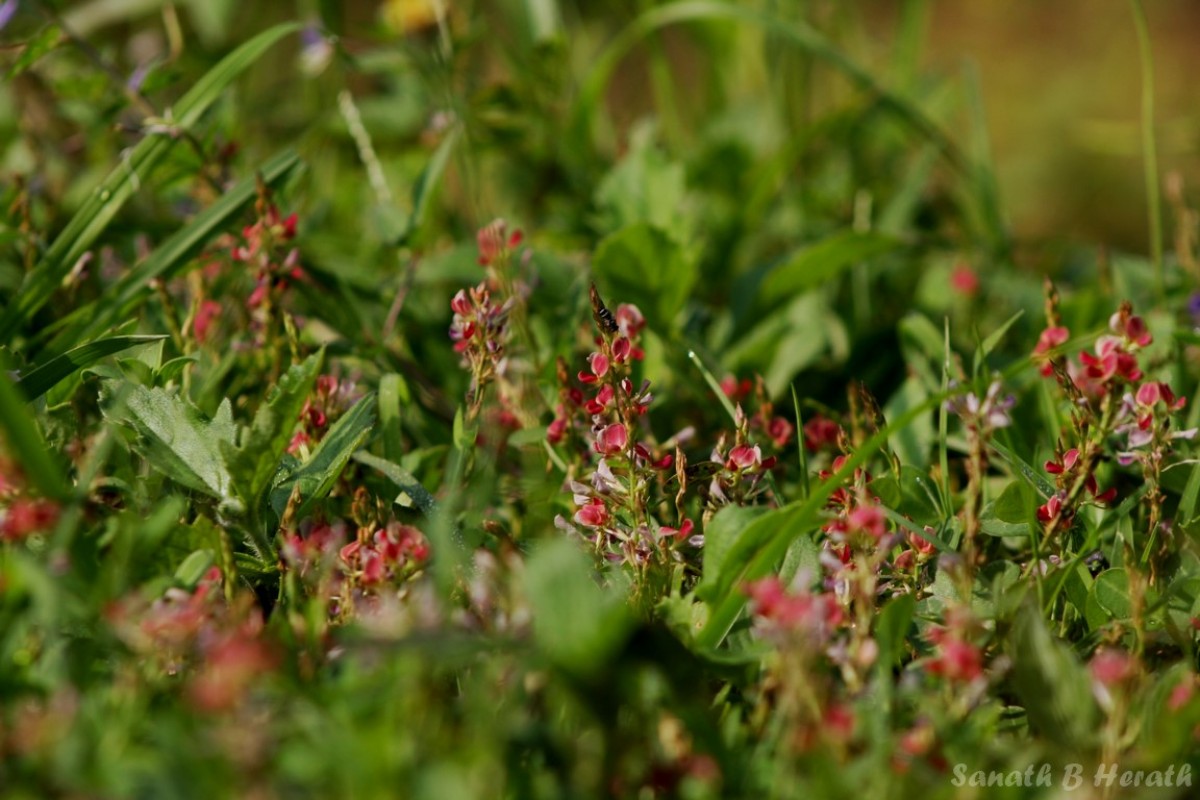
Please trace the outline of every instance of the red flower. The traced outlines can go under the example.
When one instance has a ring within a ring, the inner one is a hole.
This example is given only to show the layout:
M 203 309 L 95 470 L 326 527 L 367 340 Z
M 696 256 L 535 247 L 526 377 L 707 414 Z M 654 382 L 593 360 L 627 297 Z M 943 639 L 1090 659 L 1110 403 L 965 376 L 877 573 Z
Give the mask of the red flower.
M 18 541 L 32 534 L 43 531 L 51 527 L 57 522 L 60 511 L 58 505 L 48 500 L 32 499 L 18 499 L 8 508 L 0 522 L 0 541 Z
M 781 416 L 774 416 L 767 425 L 767 434 L 773 441 L 777 447 L 782 448 L 788 444 L 794 431 L 794 427 L 788 420 Z
M 613 423 L 602 430 L 595 443 L 595 450 L 602 455 L 615 455 L 624 452 L 628 443 L 628 433 L 624 425 L 620 423 Z
M 960 294 L 968 296 L 976 294 L 979 288 L 980 283 L 977 275 L 970 267 L 961 262 L 956 264 L 951 273 L 950 282 L 952 289 Z
M 1041 333 L 1039 340 L 1033 352 L 1034 361 L 1042 364 L 1040 371 L 1043 376 L 1049 376 L 1053 371 L 1048 358 L 1041 358 L 1050 350 L 1060 346 L 1068 340 L 1070 333 L 1066 327 L 1054 326 L 1046 329 Z
M 598 498 L 592 498 L 588 503 L 578 510 L 573 519 L 579 524 L 589 527 L 597 528 L 602 526 L 607 522 L 609 517 L 607 509 L 602 501 Z
M 831 448 L 837 445 L 838 437 L 841 429 L 837 423 L 825 417 L 819 415 L 805 423 L 803 430 L 806 449 L 812 452 L 820 450 L 827 447 Z
M 1135 658 L 1124 651 L 1112 648 L 1102 648 L 1095 653 L 1089 665 L 1089 669 L 1094 679 L 1107 688 L 1124 682 L 1135 676 L 1137 669 L 1137 663 Z
M 751 446 L 743 444 L 734 447 L 730 452 L 726 465 L 728 469 L 738 471 L 758 469 L 762 466 L 762 459 L 761 450 L 757 445 Z

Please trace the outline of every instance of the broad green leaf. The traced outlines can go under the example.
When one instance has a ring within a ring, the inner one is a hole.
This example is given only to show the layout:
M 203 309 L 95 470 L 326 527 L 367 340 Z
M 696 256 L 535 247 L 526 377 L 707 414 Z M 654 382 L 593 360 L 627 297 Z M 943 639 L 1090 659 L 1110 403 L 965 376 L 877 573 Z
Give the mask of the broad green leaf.
M 89 342 L 31 368 L 18 380 L 18 385 L 29 400 L 37 399 L 74 372 L 92 364 L 104 357 L 138 345 L 164 340 L 168 337 L 164 335 L 156 336 L 116 336 Z
M 709 598 L 720 584 L 722 571 L 726 559 L 736 540 L 751 523 L 762 516 L 767 510 L 761 507 L 728 505 L 718 511 L 704 526 L 704 546 L 702 556 L 702 582 L 697 588 L 697 597 Z
M 46 445 L 34 416 L 30 413 L 20 392 L 14 385 L 9 376 L 6 360 L 0 352 L 0 427 L 4 432 L 12 455 L 19 455 L 22 468 L 33 484 L 46 496 L 56 499 L 66 499 L 69 493 L 64 477 L 65 471 Z
M 533 614 L 533 627 L 535 644 L 553 663 L 570 673 L 585 678 L 599 678 L 607 672 L 611 659 L 626 640 L 632 628 L 632 620 L 625 597 L 619 593 L 604 590 L 595 582 L 588 559 L 574 543 L 558 538 L 539 547 L 528 560 L 525 570 L 525 588 Z
M 606 303 L 613 309 L 621 302 L 636 303 L 643 312 L 650 326 L 659 331 L 669 331 L 682 307 L 696 278 L 696 267 L 693 259 L 685 253 L 681 245 L 662 230 L 640 222 L 624 228 L 604 238 L 597 247 L 592 266 Z
M 194 589 L 208 570 L 215 562 L 215 556 L 212 550 L 206 549 L 193 551 L 176 569 L 174 576 L 179 585 L 188 590 Z
M 235 443 L 236 432 L 229 400 L 222 402 L 215 417 L 210 422 L 188 401 L 162 389 L 133 385 L 128 387 L 124 403 L 105 409 L 104 413 L 109 419 L 133 429 L 139 435 L 135 445 L 152 467 L 185 486 L 223 500 L 231 497 L 231 480 L 225 464 L 222 449 Z
M 1096 735 L 1096 708 L 1091 692 L 1091 682 L 1087 672 L 1067 646 L 1052 635 L 1033 605 L 1025 605 L 1017 616 L 1008 644 L 1008 653 L 1012 660 L 1012 685 L 1022 701 L 1031 724 L 1040 733 L 1070 752 L 1076 752 L 1090 744 Z
M 879 662 L 882 667 L 889 670 L 900 663 L 905 653 L 905 642 L 909 631 L 912 626 L 916 603 L 913 594 L 904 594 L 894 598 L 885 605 L 879 614 L 875 627 L 875 638 L 879 648 Z
M 602 218 L 600 222 L 602 230 L 615 231 L 631 225 L 643 223 L 664 231 L 677 241 L 687 242 L 687 219 L 681 212 L 686 191 L 686 174 L 682 163 L 671 161 L 654 143 L 654 125 L 642 123 L 631 132 L 628 151 L 617 164 L 600 182 L 595 195 Z
M 1098 606 L 1103 609 L 1111 617 L 1118 620 L 1129 620 L 1132 615 L 1132 602 L 1130 596 L 1129 577 L 1127 572 L 1122 568 L 1109 569 L 1098 575 L 1092 584 L 1091 591 L 1095 598 Z
M 981 516 L 982 532 L 989 535 L 1004 537 L 1015 536 L 1028 537 L 1030 533 L 1029 521 L 1031 517 L 1030 499 L 1026 494 L 1026 484 L 1019 481 L 1013 481 L 1008 484 L 995 501 L 984 507 Z
M 407 507 L 415 507 L 425 514 L 430 516 L 436 509 L 437 504 L 434 498 L 409 471 L 392 462 L 363 451 L 354 454 L 354 460 L 380 472 L 401 490 L 396 502 Z
M 763 283 L 760 293 L 768 302 L 821 286 L 852 266 L 896 249 L 901 245 L 894 239 L 880 234 L 845 231 L 835 234 L 815 244 L 802 248 L 773 269 Z
M 249 430 L 243 436 L 239 446 L 227 445 L 224 449 L 224 456 L 238 492 L 248 508 L 257 508 L 262 494 L 270 484 L 289 445 L 297 422 L 324 362 L 324 350 L 320 350 L 287 370 L 259 406 Z
M 270 493 L 270 503 L 275 512 L 281 515 L 286 508 L 294 487 L 299 487 L 301 501 L 298 512 L 302 516 L 320 499 L 328 495 L 351 457 L 366 441 L 371 434 L 374 423 L 375 397 L 367 395 L 335 422 L 307 461 L 290 472 L 277 476 Z
M 151 134 L 144 138 L 88 197 L 29 275 L 19 291 L 0 316 L 0 342 L 8 341 L 24 322 L 45 305 L 61 282 L 158 164 L 177 143 L 179 137 L 163 134 Z M 220 62 L 194 85 L 171 109 L 166 124 L 184 131 L 191 131 L 205 112 L 240 74 L 281 38 L 301 28 L 298 23 L 284 23 L 269 29 L 243 44 Z
M 177 276 L 212 237 L 228 229 L 242 212 L 256 197 L 258 177 L 249 177 L 240 182 L 163 243 L 144 261 L 137 265 L 108 289 L 100 302 L 91 303 L 72 313 L 66 322 L 66 328 L 56 336 L 49 348 L 53 351 L 81 338 L 93 336 L 121 320 L 129 318 L 141 300 L 148 295 L 147 289 L 153 279 L 164 280 Z M 293 151 L 287 150 L 271 158 L 260 167 L 257 174 L 268 187 L 282 182 L 299 165 L 299 156 Z

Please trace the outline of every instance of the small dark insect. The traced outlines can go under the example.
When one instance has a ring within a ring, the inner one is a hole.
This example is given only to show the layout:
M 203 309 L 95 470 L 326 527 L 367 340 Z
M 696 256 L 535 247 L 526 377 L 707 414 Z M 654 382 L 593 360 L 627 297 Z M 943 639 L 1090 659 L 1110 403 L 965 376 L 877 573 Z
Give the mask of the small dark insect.
M 1096 550 L 1085 558 L 1084 563 L 1092 577 L 1096 577 L 1102 572 L 1108 569 L 1110 565 L 1107 559 L 1101 551 Z
M 594 283 L 590 285 L 590 298 L 595 322 L 602 332 L 610 334 L 618 333 L 619 327 L 612 313 L 604 304 Z

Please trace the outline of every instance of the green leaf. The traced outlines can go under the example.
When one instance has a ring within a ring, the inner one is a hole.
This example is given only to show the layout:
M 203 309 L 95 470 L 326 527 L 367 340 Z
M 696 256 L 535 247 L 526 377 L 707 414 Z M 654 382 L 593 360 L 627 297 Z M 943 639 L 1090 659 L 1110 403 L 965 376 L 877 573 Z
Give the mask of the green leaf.
M 704 650 L 715 650 L 737 620 L 744 607 L 746 598 L 738 589 L 742 583 L 760 578 L 770 573 L 782 559 L 795 539 L 814 529 L 819 523 L 825 503 L 837 488 L 843 486 L 856 469 L 877 453 L 891 435 L 945 399 L 945 394 L 930 397 L 922 406 L 910 410 L 873 435 L 849 457 L 835 473 L 815 487 L 808 497 L 765 513 L 746 527 L 733 543 L 722 561 L 718 584 L 710 595 L 709 605 L 712 610 L 707 623 L 696 639 L 697 646 Z
M 225 445 L 224 457 L 239 494 L 248 508 L 257 508 L 262 494 L 267 488 L 289 446 L 297 422 L 324 362 L 323 349 L 287 370 L 270 390 L 265 400 L 258 408 L 250 428 L 242 438 L 240 446 Z
M 764 299 L 771 301 L 821 286 L 852 266 L 897 249 L 901 245 L 897 240 L 880 234 L 841 231 L 815 244 L 802 248 L 773 269 L 763 283 L 760 294 Z
M 1129 620 L 1132 616 L 1132 602 L 1130 597 L 1129 576 L 1124 568 L 1114 568 L 1105 571 L 1097 576 L 1092 585 L 1091 592 L 1095 598 L 1097 605 L 1105 611 L 1111 618 L 1119 620 Z
M 440 183 L 451 154 L 459 139 L 461 129 L 456 127 L 448 133 L 436 149 L 418 178 L 413 185 L 411 193 L 411 211 L 404 227 L 392 243 L 394 247 L 406 244 L 418 232 L 426 217 L 428 208 L 432 195 Z
M 182 562 L 176 570 L 174 576 L 177 583 L 184 588 L 189 590 L 194 589 L 215 561 L 215 555 L 211 549 L 202 549 L 193 552 Z
M 162 335 L 147 335 L 145 336 L 116 336 L 89 342 L 31 368 L 18 380 L 18 385 L 29 400 L 37 399 L 74 372 L 92 364 L 106 356 L 139 345 L 163 340 L 169 337 Z
M 1032 605 L 1025 605 L 1018 614 L 1007 646 L 1013 663 L 1012 676 L 1013 686 L 1022 701 L 1031 724 L 1037 731 L 1060 746 L 1076 752 L 1092 743 L 1096 730 L 1096 709 L 1091 692 L 1091 682 L 1086 671 L 1068 647 L 1050 633 L 1041 617 Z
M 385 458 L 393 463 L 397 461 L 404 455 L 402 424 L 402 408 L 412 401 L 409 389 L 401 374 L 391 373 L 380 377 L 378 399 L 380 424 Z
M 0 342 L 9 341 L 15 332 L 50 299 L 56 289 L 85 252 L 89 249 L 128 200 L 149 176 L 155 167 L 177 143 L 177 136 L 154 134 L 146 136 L 87 198 L 29 275 L 19 291 L 0 317 Z M 298 23 L 285 23 L 271 28 L 243 44 L 220 62 L 194 85 L 170 110 L 168 125 L 190 133 L 205 112 L 240 74 L 281 38 L 301 28 Z
M 354 454 L 354 460 L 380 472 L 402 491 L 395 501 L 407 507 L 415 507 L 428 516 L 436 510 L 437 504 L 434 498 L 409 471 L 390 461 L 378 457 L 364 451 Z
M 375 421 L 375 397 L 368 395 L 334 423 L 309 460 L 293 470 L 277 476 L 270 493 L 270 503 L 275 512 L 281 515 L 286 508 L 294 487 L 298 487 L 302 498 L 298 512 L 301 516 L 312 508 L 313 504 L 330 492 L 350 458 L 368 439 Z
M 998 498 L 983 509 L 981 516 L 982 532 L 988 535 L 1004 537 L 1015 536 L 1026 537 L 1030 536 L 1030 504 L 1026 494 L 1026 484 L 1019 481 L 1012 481 L 1007 485 Z
M 624 228 L 604 238 L 597 247 L 592 266 L 607 303 L 613 308 L 621 302 L 636 303 L 644 313 L 650 326 L 659 331 L 669 331 L 696 280 L 696 267 L 693 259 L 684 252 L 682 246 L 662 230 L 640 222 Z
M 65 472 L 46 445 L 34 416 L 30 413 L 20 392 L 14 385 L 9 377 L 6 360 L 0 352 L 0 429 L 4 430 L 10 451 L 20 456 L 22 469 L 39 491 L 52 499 L 65 500 L 70 492 L 64 479 Z
M 1024 310 L 1019 310 L 1014 314 L 998 329 L 984 339 L 977 349 L 974 360 L 974 370 L 976 375 L 984 365 L 987 357 L 991 354 L 1011 328 L 1024 314 Z
M 210 422 L 189 402 L 160 388 L 130 385 L 122 403 L 104 410 L 106 417 L 137 432 L 139 439 L 135 446 L 152 467 L 185 486 L 223 500 L 231 497 L 231 480 L 225 464 L 222 449 L 233 444 L 237 435 L 228 398 L 222 402 L 215 417 Z
M 719 510 L 704 526 L 704 546 L 702 556 L 702 580 L 696 591 L 697 597 L 706 598 L 711 596 L 721 584 L 722 571 L 734 543 L 753 522 L 768 511 L 761 507 L 728 505 Z
M 147 290 L 152 280 L 167 280 L 180 274 L 210 239 L 228 228 L 257 195 L 257 175 L 268 186 L 274 186 L 286 179 L 299 164 L 299 156 L 293 151 L 287 150 L 271 158 L 260 167 L 256 176 L 243 180 L 160 245 L 150 256 L 127 273 L 107 290 L 101 301 L 91 303 L 72 313 L 63 331 L 56 336 L 49 348 L 54 351 L 70 342 L 95 335 L 121 320 L 128 319 L 142 300 L 149 295 Z
M 606 674 L 610 661 L 626 640 L 632 628 L 632 621 L 625 598 L 620 593 L 604 590 L 595 582 L 587 557 L 570 541 L 558 538 L 538 548 L 528 560 L 525 570 L 525 589 L 533 614 L 534 641 L 551 662 L 568 672 L 584 678 L 599 678 Z
M 687 242 L 688 220 L 681 212 L 686 191 L 686 176 L 683 164 L 672 161 L 654 144 L 654 125 L 644 123 L 636 126 L 630 134 L 628 151 L 617 164 L 600 182 L 595 194 L 596 204 L 601 213 L 600 227 L 607 232 L 638 224 L 646 224 L 665 232 L 678 242 Z
M 905 652 L 904 647 L 908 632 L 912 626 L 916 603 L 913 594 L 906 594 L 895 597 L 887 603 L 879 614 L 875 627 L 875 638 L 879 648 L 879 662 L 881 666 L 888 669 L 901 663 Z
M 8 71 L 7 77 L 10 81 L 33 66 L 39 59 L 56 48 L 63 39 L 63 33 L 60 27 L 56 25 L 48 25 L 43 28 L 31 39 L 24 43 L 21 52 Z

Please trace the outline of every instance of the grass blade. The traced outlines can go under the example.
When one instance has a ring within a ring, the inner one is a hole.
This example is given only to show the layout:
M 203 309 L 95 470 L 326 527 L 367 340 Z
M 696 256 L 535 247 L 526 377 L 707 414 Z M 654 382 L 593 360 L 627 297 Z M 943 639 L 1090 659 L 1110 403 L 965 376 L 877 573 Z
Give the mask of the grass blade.
M 42 308 L 84 253 L 88 251 L 115 216 L 177 141 L 175 136 L 155 134 L 145 137 L 89 196 L 59 235 L 0 317 L 0 342 L 7 342 L 32 315 Z M 206 111 L 235 79 L 277 41 L 300 28 L 299 24 L 289 23 L 275 26 L 245 43 L 219 63 L 194 85 L 170 110 L 168 124 L 174 128 L 190 132 Z
M 116 336 L 89 342 L 48 360 L 27 371 L 16 383 L 30 401 L 40 397 L 60 382 L 76 371 L 92 364 L 104 357 L 138 345 L 154 342 L 169 338 L 165 335 L 136 335 L 132 336 Z

